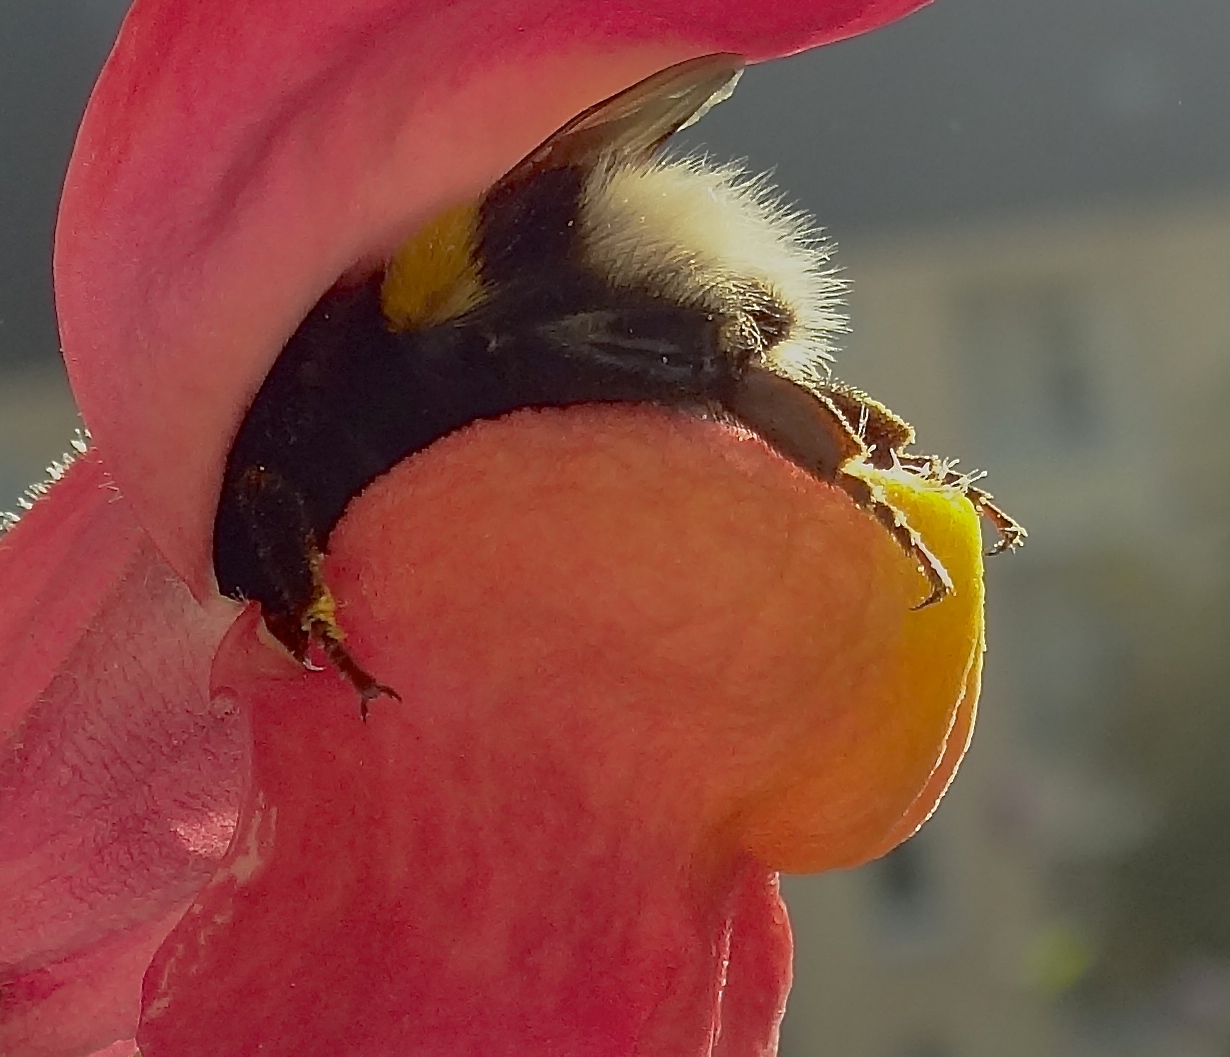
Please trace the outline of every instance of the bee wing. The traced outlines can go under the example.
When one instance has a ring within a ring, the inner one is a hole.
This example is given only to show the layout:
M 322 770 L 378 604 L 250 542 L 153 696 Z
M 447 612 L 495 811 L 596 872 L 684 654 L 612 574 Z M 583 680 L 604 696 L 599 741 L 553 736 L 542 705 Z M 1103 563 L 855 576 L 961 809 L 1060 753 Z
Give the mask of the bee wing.
M 647 155 L 656 152 L 664 142 L 731 94 L 745 64 L 741 56 L 720 52 L 676 64 L 587 109 L 547 139 L 522 160 L 499 182 L 503 185 L 518 183 L 540 171 L 571 166 L 590 167 L 604 154 Z

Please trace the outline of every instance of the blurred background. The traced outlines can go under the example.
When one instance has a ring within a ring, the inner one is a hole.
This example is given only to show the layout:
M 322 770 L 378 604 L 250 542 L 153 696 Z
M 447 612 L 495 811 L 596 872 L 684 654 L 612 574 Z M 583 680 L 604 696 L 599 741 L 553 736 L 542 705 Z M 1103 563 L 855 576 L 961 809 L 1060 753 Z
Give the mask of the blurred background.
M 989 657 L 980 723 L 970 758 L 932 824 L 889 858 L 854 872 L 786 881 L 798 942 L 796 985 L 781 1044 L 783 1057 L 1224 1057 L 1230 1054 L 1230 211 L 1230 9 L 1223 0 L 944 0 L 884 32 L 749 72 L 737 94 L 692 131 L 692 145 L 775 172 L 777 182 L 829 228 L 852 286 L 853 329 L 838 374 L 873 393 L 918 426 L 924 450 L 962 457 L 963 468 L 990 468 L 989 488 L 1032 533 L 1025 551 L 990 562 Z M 50 292 L 50 237 L 59 184 L 86 94 L 126 5 L 120 0 L 0 0 L 0 510 L 66 449 L 78 423 L 60 370 Z

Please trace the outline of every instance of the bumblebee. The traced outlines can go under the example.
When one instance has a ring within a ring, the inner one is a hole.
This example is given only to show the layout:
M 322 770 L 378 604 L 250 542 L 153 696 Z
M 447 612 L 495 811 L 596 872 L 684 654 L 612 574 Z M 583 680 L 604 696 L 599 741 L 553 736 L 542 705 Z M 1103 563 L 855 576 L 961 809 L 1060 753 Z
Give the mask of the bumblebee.
M 995 552 L 1020 546 L 1026 532 L 945 461 L 911 453 L 913 427 L 865 394 L 832 378 L 834 340 L 846 325 L 840 307 L 843 285 L 829 265 L 830 249 L 808 217 L 786 208 L 768 185 L 727 167 L 663 155 L 667 140 L 731 92 L 743 66 L 739 57 L 719 53 L 676 65 L 589 109 L 542 143 L 479 199 L 441 213 L 363 283 L 338 284 L 321 299 L 286 344 L 246 414 L 229 455 L 215 527 L 214 559 L 219 585 L 228 596 L 259 601 L 268 630 L 302 663 L 314 642 L 357 689 L 364 717 L 374 696 L 396 693 L 362 670 L 348 654 L 321 566 L 329 535 L 351 498 L 397 462 L 467 424 L 522 409 L 616 402 L 644 402 L 740 424 L 819 479 L 837 486 L 877 519 L 926 574 L 931 589 L 918 605 L 931 605 L 953 589 L 949 575 L 898 509 L 852 468 L 859 463 L 902 468 L 962 490 L 999 532 Z

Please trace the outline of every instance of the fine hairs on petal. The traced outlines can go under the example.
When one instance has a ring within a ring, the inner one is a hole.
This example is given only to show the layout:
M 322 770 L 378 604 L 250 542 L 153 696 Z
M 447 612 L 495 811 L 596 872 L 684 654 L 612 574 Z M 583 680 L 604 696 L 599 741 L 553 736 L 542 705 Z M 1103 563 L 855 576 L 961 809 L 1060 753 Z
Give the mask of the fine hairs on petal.
M 70 443 L 71 450 L 50 464 L 46 469 L 47 476 L 45 480 L 31 484 L 17 500 L 20 511 L 0 511 L 0 536 L 18 523 L 23 513 L 32 509 L 35 503 L 45 496 L 53 485 L 61 479 L 76 459 L 88 450 L 90 437 L 88 431 L 79 428 Z
M 751 175 L 738 163 L 717 164 L 702 156 L 612 161 L 597 168 L 587 184 L 581 217 L 590 264 L 615 286 L 663 291 L 666 295 L 693 296 L 698 288 L 707 292 L 704 307 L 723 313 L 746 298 L 746 291 L 735 287 L 751 279 L 763 285 L 766 292 L 791 311 L 792 323 L 788 336 L 770 350 L 769 359 L 781 372 L 805 384 L 827 380 L 837 336 L 849 329 L 842 307 L 847 284 L 830 263 L 834 247 L 810 215 L 792 207 L 766 176 Z

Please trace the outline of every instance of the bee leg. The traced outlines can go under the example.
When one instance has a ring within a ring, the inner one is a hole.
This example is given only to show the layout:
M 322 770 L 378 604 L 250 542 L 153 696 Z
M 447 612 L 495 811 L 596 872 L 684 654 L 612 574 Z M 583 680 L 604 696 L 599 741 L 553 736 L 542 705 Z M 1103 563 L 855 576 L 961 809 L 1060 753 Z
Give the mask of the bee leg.
M 221 588 L 234 598 L 258 600 L 266 628 L 302 666 L 313 671 L 322 670 L 311 662 L 308 650 L 315 642 L 331 664 L 353 687 L 360 697 L 360 714 L 366 720 L 370 701 L 383 694 L 401 700 L 396 692 L 377 681 L 359 666 L 342 644 L 345 635 L 337 621 L 336 604 L 323 576 L 323 559 L 301 489 L 281 473 L 259 464 L 246 468 L 227 481 L 216 525 L 216 568 L 223 568 L 217 557 L 225 558 L 228 575 L 219 577 Z
M 346 679 L 358 694 L 360 699 L 360 716 L 365 723 L 370 710 L 370 702 L 383 695 L 401 702 L 401 696 L 392 688 L 378 681 L 357 663 L 344 644 L 345 634 L 337 620 L 336 603 L 323 577 L 323 554 L 310 542 L 308 558 L 312 577 L 312 597 L 301 617 L 300 625 L 304 633 L 319 646 L 336 671 Z
M 853 460 L 866 457 L 869 448 L 827 394 L 810 390 L 768 369 L 753 363 L 722 402 L 725 408 L 782 455 L 822 480 L 834 482 L 844 466 Z
M 359 707 L 361 719 L 366 723 L 370 710 L 370 702 L 381 696 L 387 696 L 399 702 L 403 699 L 398 692 L 385 684 L 379 682 L 357 663 L 337 635 L 338 628 L 323 623 L 311 627 L 311 638 L 319 645 L 332 665 L 352 686 L 360 697 Z
M 929 595 L 911 608 L 920 610 L 940 601 L 954 592 L 954 584 L 945 566 L 925 544 L 900 511 L 888 501 L 880 490 L 862 478 L 847 472 L 840 472 L 834 483 L 849 495 L 858 506 L 874 516 L 894 540 L 917 564 L 926 577 L 930 586 Z
M 942 461 L 933 456 L 903 455 L 898 457 L 902 466 L 940 484 L 959 487 L 975 508 L 977 512 L 991 524 L 997 536 L 997 542 L 986 554 L 991 556 L 1023 546 L 1028 533 L 1023 526 L 994 503 L 992 494 L 970 484 L 966 475 L 950 468 L 945 468 Z
M 992 502 L 993 497 L 989 493 L 974 487 L 969 487 L 964 492 L 981 516 L 987 519 L 994 529 L 998 538 L 994 546 L 987 553 L 989 557 L 1007 551 L 1011 551 L 1023 546 L 1027 535 L 1025 528 L 1018 522 Z
M 915 433 L 911 425 L 884 405 L 854 387 L 832 380 L 821 388 L 822 395 L 836 409 L 869 449 L 867 460 L 880 469 L 891 469 L 895 458 L 915 441 Z

